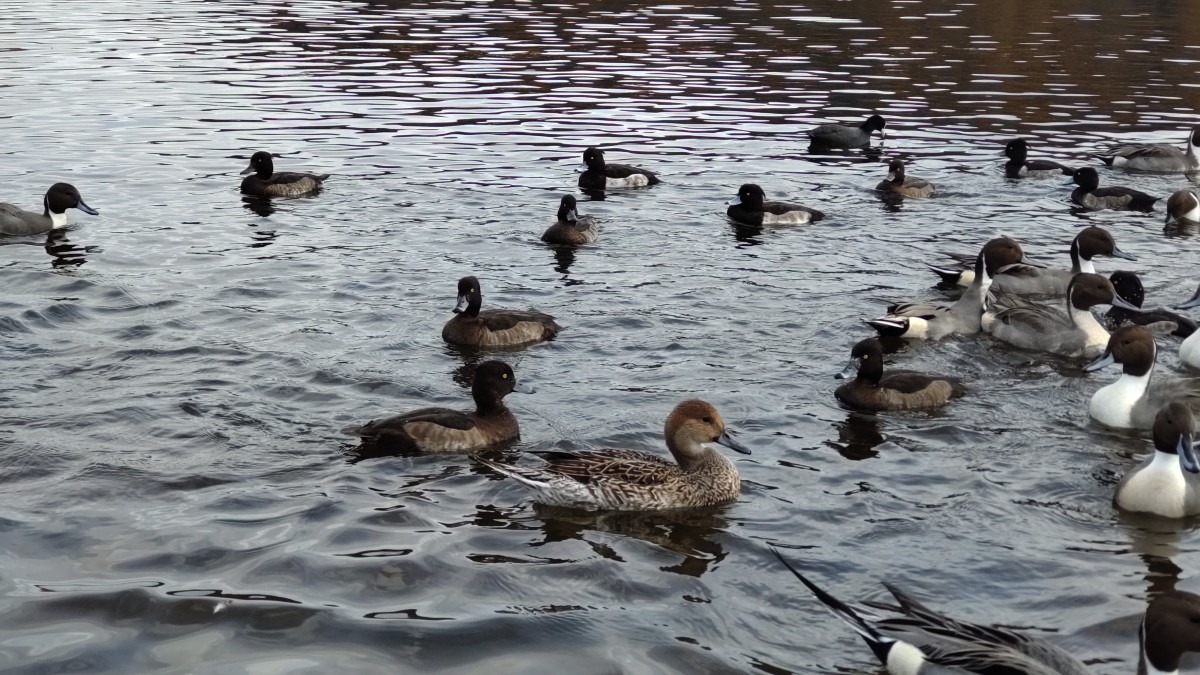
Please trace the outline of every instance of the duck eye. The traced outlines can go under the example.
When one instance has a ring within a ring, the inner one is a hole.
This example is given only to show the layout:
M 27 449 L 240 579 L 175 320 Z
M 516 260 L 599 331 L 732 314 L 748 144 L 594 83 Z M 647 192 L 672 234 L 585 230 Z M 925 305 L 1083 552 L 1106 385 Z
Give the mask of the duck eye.
M 706 416 L 702 418 L 703 422 L 711 424 L 713 420 L 711 416 Z
M 503 379 L 508 379 L 508 377 L 509 377 L 507 373 L 503 373 L 502 376 Z

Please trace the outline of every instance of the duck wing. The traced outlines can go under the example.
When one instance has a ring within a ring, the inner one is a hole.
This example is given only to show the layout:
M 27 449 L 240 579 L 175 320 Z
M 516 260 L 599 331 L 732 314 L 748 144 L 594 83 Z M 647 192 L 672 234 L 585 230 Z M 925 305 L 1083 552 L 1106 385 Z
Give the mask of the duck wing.
M 1171 146 L 1156 145 L 1152 146 L 1126 146 L 1118 149 L 1114 156 L 1122 157 L 1128 160 L 1136 158 L 1147 159 L 1182 159 L 1185 155 L 1180 149 Z
M 605 165 L 605 177 L 620 179 L 627 178 L 633 175 L 643 175 L 650 179 L 650 185 L 659 182 L 656 174 L 647 170 L 629 165 L 609 163 Z
M 431 407 L 412 411 L 379 420 L 370 421 L 362 425 L 354 425 L 346 427 L 342 430 L 342 434 L 364 438 L 375 438 L 407 434 L 405 427 L 413 423 L 422 422 L 460 431 L 475 429 L 476 421 L 471 414 L 451 409 Z
M 676 463 L 654 454 L 635 450 L 611 449 L 590 451 L 538 451 L 533 453 L 546 460 L 547 466 L 541 467 L 543 471 L 570 478 L 582 484 L 617 481 L 621 483 L 646 486 L 659 485 L 680 473 Z
M 281 185 L 286 184 L 296 183 L 307 180 L 311 180 L 318 184 L 329 178 L 329 174 L 323 175 L 319 175 L 307 173 L 293 172 L 281 172 L 273 174 L 267 182 L 273 184 Z
M 552 325 L 556 331 L 559 327 L 554 322 L 554 317 L 544 313 L 533 311 L 509 310 L 486 310 L 478 313 L 478 318 L 490 331 L 501 331 L 510 329 L 521 323 L 529 322 Z
M 887 314 L 891 316 L 913 318 L 921 318 L 927 320 L 931 320 L 943 315 L 949 315 L 952 311 L 949 306 L 930 303 L 926 303 L 909 302 L 907 303 L 898 303 L 891 305 L 887 308 Z

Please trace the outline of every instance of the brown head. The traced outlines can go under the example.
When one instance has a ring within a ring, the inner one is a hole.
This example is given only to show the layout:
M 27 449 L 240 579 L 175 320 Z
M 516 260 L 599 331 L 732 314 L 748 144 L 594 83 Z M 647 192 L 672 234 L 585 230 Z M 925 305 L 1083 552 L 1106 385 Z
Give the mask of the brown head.
M 1132 324 L 1120 327 L 1112 333 L 1105 352 L 1097 359 L 1084 367 L 1084 372 L 1093 372 L 1114 363 L 1122 364 L 1123 373 L 1135 376 L 1147 375 L 1153 367 L 1156 355 L 1156 345 L 1149 329 L 1140 325 Z
M 664 431 L 667 445 L 681 468 L 687 469 L 701 460 L 707 453 L 714 452 L 713 444 L 721 445 L 744 454 L 750 454 L 750 450 L 730 437 L 723 421 L 716 409 L 710 403 L 697 399 L 689 399 L 678 404 L 667 418 Z

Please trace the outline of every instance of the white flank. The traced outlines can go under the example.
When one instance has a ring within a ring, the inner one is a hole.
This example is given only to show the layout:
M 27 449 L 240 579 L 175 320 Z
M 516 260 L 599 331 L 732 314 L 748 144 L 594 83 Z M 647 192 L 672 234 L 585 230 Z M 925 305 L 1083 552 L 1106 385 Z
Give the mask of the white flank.
M 790 211 L 780 214 L 764 213 L 763 220 L 763 224 L 804 224 L 809 222 L 811 217 L 808 212 L 796 210 L 798 211 Z
M 621 187 L 637 187 L 649 185 L 649 180 L 644 174 L 633 174 L 625 178 L 616 178 L 608 177 L 606 180 L 606 186 L 610 188 Z
M 886 667 L 890 675 L 918 675 L 922 666 L 926 663 L 925 655 L 916 647 L 903 641 L 897 641 L 888 652 Z
M 1186 364 L 1195 368 L 1200 368 L 1200 331 L 1198 331 L 1187 338 L 1181 345 L 1179 351 L 1179 358 Z

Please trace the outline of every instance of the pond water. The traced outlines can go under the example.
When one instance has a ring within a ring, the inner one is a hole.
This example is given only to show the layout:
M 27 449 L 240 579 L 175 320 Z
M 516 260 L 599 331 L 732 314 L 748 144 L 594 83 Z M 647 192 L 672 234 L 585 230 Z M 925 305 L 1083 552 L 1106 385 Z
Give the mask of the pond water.
M 1029 137 L 1033 156 L 1077 164 L 1121 141 L 1182 143 L 1200 108 L 1196 3 L 821 1 L 811 3 L 479 2 L 104 0 L 58 4 L 0 1 L 4 200 L 34 209 L 51 182 L 71 181 L 100 216 L 71 211 L 66 233 L 0 241 L 0 402 L 0 669 L 7 673 L 500 673 L 877 672 L 868 650 L 778 565 L 769 543 L 846 600 L 880 599 L 887 579 L 957 617 L 1020 626 L 1062 644 L 1105 673 L 1134 672 L 1137 622 L 1149 596 L 1172 587 L 1199 591 L 1195 524 L 1128 519 L 1110 506 L 1114 482 L 1150 446 L 1142 434 L 1107 431 L 1087 419 L 1086 400 L 1117 373 L 1083 374 L 1079 363 L 1010 349 L 983 337 L 899 346 L 891 362 L 964 378 L 971 394 L 935 414 L 855 415 L 835 405 L 833 375 L 888 301 L 948 297 L 923 265 L 1005 233 L 1042 261 L 1060 261 L 1080 224 L 1106 226 L 1146 281 L 1149 304 L 1177 304 L 1195 288 L 1195 231 L 1162 228 L 1162 214 L 1071 213 L 1063 180 L 1005 180 L 1000 153 L 1007 139 Z M 661 450 L 662 420 L 681 398 L 709 399 L 754 455 L 735 459 L 744 483 L 737 503 L 696 513 L 588 515 L 539 509 L 521 487 L 463 456 L 367 456 L 337 432 L 345 425 L 429 404 L 467 407 L 470 372 L 487 355 L 450 348 L 439 339 L 462 275 L 478 275 L 488 306 L 543 309 L 567 327 L 556 341 L 500 355 L 536 393 L 510 397 L 523 440 L 496 456 L 517 461 L 520 450 L 616 446 Z M 571 253 L 540 243 L 587 145 L 660 172 L 664 184 L 579 203 L 602 223 L 599 241 Z M 746 181 L 829 214 L 820 225 L 745 231 L 727 221 L 724 204 Z M 260 148 L 277 153 L 276 168 L 333 174 L 316 198 L 243 202 L 237 174 Z M 874 111 L 889 121 L 882 153 L 810 154 L 802 130 L 827 121 L 858 122 Z M 942 189 L 932 200 L 885 203 L 872 190 L 893 155 Z M 1163 196 L 1189 183 L 1182 177 L 1104 171 L 1101 178 Z M 1160 369 L 1180 373 L 1173 337 L 1162 339 Z

